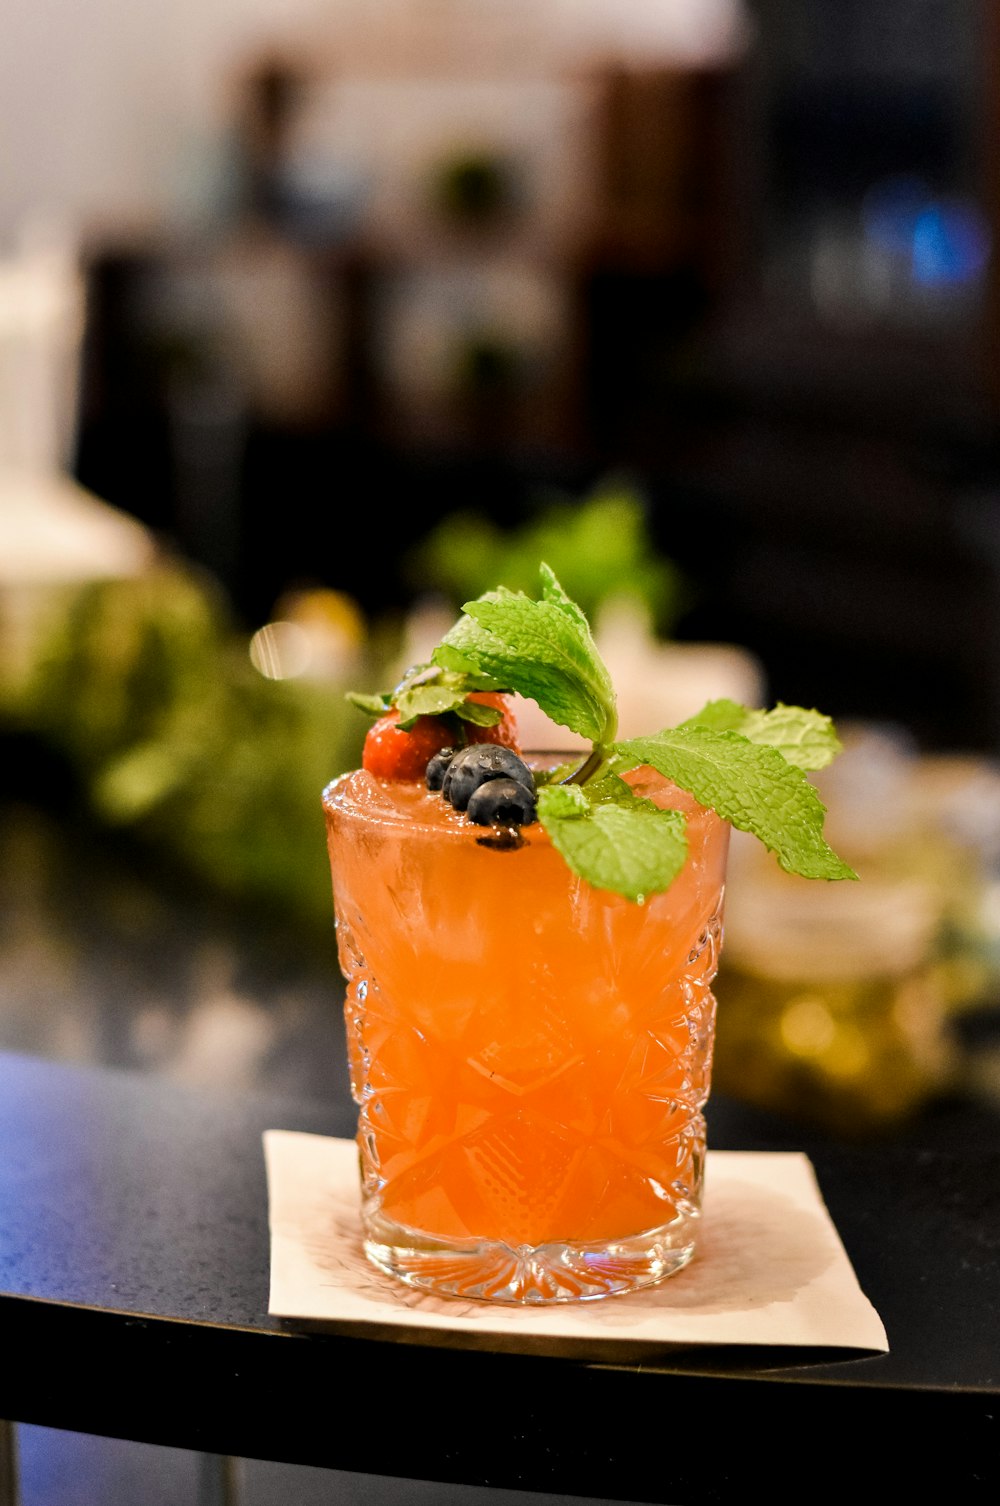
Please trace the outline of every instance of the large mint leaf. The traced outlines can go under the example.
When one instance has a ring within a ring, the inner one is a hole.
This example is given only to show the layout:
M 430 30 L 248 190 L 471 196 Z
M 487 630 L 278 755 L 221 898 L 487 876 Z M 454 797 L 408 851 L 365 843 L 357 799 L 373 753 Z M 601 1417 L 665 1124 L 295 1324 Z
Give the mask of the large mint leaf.
M 543 598 L 560 609 L 577 628 L 582 635 L 593 643 L 589 621 L 581 608 L 564 591 L 551 568 L 544 563 L 539 566 L 542 583 Z
M 842 749 L 831 718 L 815 710 L 778 703 L 772 710 L 749 709 L 727 698 L 711 701 L 698 713 L 680 725 L 687 726 L 695 725 L 738 732 L 753 742 L 777 747 L 787 761 L 805 770 L 819 770 L 829 765 Z
M 711 808 L 734 826 L 758 837 L 775 855 L 783 870 L 812 878 L 857 878 L 856 873 L 833 852 L 822 835 L 825 807 L 803 771 L 790 763 L 773 747 L 752 742 L 739 733 L 690 725 L 664 731 L 653 737 L 633 739 L 614 745 L 614 766 L 620 771 L 646 763 L 695 796 L 701 804 Z
M 583 613 L 568 599 L 550 571 L 543 567 L 543 601 L 501 588 L 466 604 L 461 617 L 432 655 L 436 663 L 454 672 L 481 671 L 535 702 L 556 723 L 593 742 L 607 742 L 614 738 L 617 722 L 615 696 L 610 676 L 599 654 Z
M 660 809 L 647 800 L 633 797 L 592 804 L 580 786 L 545 786 L 539 790 L 538 815 L 552 842 L 574 872 L 597 889 L 609 890 L 635 902 L 668 888 L 684 866 L 687 854 L 684 814 Z

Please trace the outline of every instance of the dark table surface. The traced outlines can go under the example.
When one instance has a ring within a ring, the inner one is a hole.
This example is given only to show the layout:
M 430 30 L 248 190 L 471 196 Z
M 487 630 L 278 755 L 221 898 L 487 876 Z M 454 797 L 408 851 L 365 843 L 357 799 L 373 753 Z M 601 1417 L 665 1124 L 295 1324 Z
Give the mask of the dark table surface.
M 683 1347 L 627 1364 L 481 1352 L 299 1332 L 268 1315 L 268 1205 L 260 1136 L 270 1127 L 349 1135 L 350 1109 L 325 1102 L 200 1090 L 120 1069 L 84 1067 L 9 1052 L 0 1056 L 0 1304 L 5 1359 L 0 1369 L 0 1417 L 217 1453 L 386 1474 L 640 1501 L 722 1501 L 766 1481 L 772 1500 L 798 1497 L 807 1470 L 832 1489 L 946 1490 L 965 1501 L 993 1496 L 1000 1481 L 1000 1154 L 885 1147 L 810 1146 L 824 1196 L 863 1288 L 886 1323 L 890 1353 Z M 737 1106 L 721 1104 L 712 1123 L 713 1144 L 733 1149 L 754 1140 Z

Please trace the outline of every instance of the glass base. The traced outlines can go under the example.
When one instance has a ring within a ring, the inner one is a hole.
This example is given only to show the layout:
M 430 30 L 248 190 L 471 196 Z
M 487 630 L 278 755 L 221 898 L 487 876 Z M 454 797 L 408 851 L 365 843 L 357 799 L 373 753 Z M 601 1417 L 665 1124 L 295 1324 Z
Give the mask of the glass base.
M 688 1264 L 695 1251 L 698 1212 L 691 1208 L 663 1227 L 611 1242 L 555 1242 L 537 1246 L 515 1246 L 489 1241 L 460 1242 L 442 1239 L 395 1224 L 380 1213 L 365 1213 L 365 1253 L 375 1267 L 413 1288 L 440 1296 L 513 1305 L 539 1305 L 587 1301 L 637 1291 L 665 1280 Z

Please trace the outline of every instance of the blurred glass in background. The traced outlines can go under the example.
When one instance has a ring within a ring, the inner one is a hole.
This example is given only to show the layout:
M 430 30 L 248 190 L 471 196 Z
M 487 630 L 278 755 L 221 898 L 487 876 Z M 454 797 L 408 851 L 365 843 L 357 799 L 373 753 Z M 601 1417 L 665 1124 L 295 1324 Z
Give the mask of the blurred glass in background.
M 1000 980 L 1000 761 L 978 757 L 951 758 L 921 754 L 904 728 L 859 723 L 841 728 L 845 751 L 814 780 L 826 805 L 829 841 L 860 874 L 857 885 L 802 885 L 783 873 L 758 844 L 734 832 L 726 910 L 726 945 L 719 981 L 720 1008 L 715 1069 L 718 1088 L 763 1106 L 779 1106 L 796 1122 L 859 1140 L 913 1121 L 926 1106 L 966 1089 L 971 1060 L 961 1032 L 962 1018 L 994 1004 Z M 976 1084 L 985 1100 L 1000 1104 L 1000 1075 Z

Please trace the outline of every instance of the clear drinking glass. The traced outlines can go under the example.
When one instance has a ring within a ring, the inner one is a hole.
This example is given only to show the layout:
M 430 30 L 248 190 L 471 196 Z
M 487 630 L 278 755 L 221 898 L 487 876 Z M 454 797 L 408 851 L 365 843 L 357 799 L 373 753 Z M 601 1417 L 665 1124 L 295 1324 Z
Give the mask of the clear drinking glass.
M 520 1305 L 583 1300 L 636 1289 L 668 1277 L 692 1259 L 700 1216 L 715 1015 L 711 986 L 719 959 L 729 826 L 648 768 L 627 776 L 638 792 L 687 814 L 688 863 L 668 891 L 636 904 L 574 876 L 538 822 L 508 835 L 475 825 L 421 785 L 379 780 L 360 770 L 342 776 L 323 791 L 340 964 L 347 983 L 345 1013 L 361 1172 L 361 1209 L 366 1255 L 376 1266 L 412 1286 L 440 1294 Z M 525 755 L 535 767 L 547 756 Z

